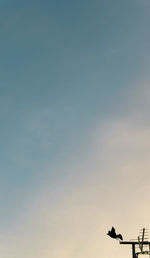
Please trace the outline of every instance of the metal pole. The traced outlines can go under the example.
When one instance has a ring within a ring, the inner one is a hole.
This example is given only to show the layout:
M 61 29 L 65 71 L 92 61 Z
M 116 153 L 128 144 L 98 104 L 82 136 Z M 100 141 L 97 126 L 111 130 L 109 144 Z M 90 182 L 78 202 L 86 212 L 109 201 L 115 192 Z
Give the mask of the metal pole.
M 135 244 L 132 244 L 132 258 L 136 258 L 135 249 Z

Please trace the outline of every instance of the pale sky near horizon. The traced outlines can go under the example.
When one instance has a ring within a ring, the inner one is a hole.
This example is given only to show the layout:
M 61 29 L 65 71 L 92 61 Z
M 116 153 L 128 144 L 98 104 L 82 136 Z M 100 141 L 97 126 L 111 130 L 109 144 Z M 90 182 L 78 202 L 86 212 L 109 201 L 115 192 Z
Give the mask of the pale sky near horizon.
M 107 231 L 113 226 L 128 240 L 136 237 L 140 228 L 145 227 L 150 228 L 149 216 L 150 184 L 149 164 L 150 160 L 150 121 L 149 117 L 150 103 L 150 35 L 149 31 L 150 17 L 150 0 L 128 0 L 124 1 L 116 0 L 78 0 L 74 1 L 64 0 L 21 0 L 0 0 L 0 141 L 1 145 L 0 158 L 0 256 L 4 258 L 103 258 L 125 258 L 131 255 L 129 248 L 121 246 L 115 241 L 106 236 Z

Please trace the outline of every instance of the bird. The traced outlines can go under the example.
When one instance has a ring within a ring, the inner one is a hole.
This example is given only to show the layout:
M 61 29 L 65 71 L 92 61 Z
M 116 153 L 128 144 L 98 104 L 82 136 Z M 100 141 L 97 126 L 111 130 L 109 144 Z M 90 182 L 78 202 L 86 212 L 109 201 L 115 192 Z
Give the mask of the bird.
M 112 231 L 108 231 L 107 236 L 108 234 L 111 238 L 123 240 L 123 238 L 121 234 L 116 234 L 115 229 L 113 226 L 111 230 Z

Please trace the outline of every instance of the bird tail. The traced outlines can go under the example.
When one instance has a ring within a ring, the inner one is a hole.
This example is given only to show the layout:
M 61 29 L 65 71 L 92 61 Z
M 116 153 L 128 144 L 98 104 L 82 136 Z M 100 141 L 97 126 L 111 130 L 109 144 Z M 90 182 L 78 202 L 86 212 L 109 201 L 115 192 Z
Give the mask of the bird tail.
M 117 237 L 118 238 L 122 240 L 123 240 L 123 238 L 121 234 L 118 234 Z

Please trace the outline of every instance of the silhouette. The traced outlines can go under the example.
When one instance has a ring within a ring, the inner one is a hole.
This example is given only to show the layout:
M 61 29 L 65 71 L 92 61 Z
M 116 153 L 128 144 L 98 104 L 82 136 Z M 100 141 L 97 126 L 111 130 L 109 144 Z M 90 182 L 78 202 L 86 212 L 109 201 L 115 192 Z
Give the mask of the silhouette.
M 117 235 L 115 231 L 115 229 L 113 226 L 110 232 L 109 230 L 107 234 L 108 235 L 113 238 L 116 239 L 120 238 L 118 239 L 123 240 L 123 238 L 121 234 L 119 234 Z

